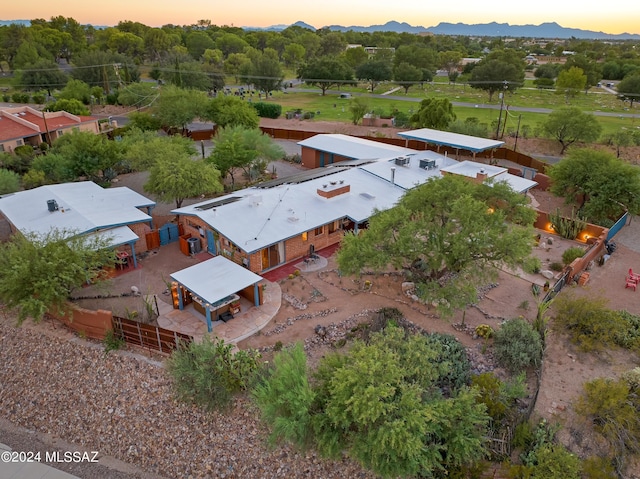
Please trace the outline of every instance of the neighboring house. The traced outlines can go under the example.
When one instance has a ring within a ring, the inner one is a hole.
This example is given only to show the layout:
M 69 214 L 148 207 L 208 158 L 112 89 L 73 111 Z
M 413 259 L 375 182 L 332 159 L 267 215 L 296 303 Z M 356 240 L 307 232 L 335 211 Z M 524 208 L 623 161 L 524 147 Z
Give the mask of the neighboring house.
M 110 188 L 106 189 L 92 182 L 86 181 L 43 186 L 7 195 L 0 197 L 0 213 L 10 224 L 12 233 L 45 235 L 55 229 L 73 235 L 100 235 L 109 238 L 109 245 L 129 254 L 137 267 L 136 253 L 147 251 L 146 236 L 153 226 L 150 214 L 155 205 L 153 201 L 125 187 Z
M 496 181 L 506 181 L 515 186 L 518 191 L 525 191 L 534 186 L 535 182 L 509 174 L 506 169 L 473 162 L 459 162 L 429 150 L 419 151 L 341 135 L 318 135 L 299 143 L 309 150 L 314 145 L 322 155 L 332 151 L 336 162 L 337 152 L 343 161 L 286 178 L 273 180 L 211 200 L 173 210 L 187 233 L 200 238 L 204 248 L 214 255 L 222 255 L 258 274 L 289 262 L 304 258 L 316 251 L 340 242 L 345 232 L 351 231 L 355 233 L 368 227 L 368 220 L 376 210 L 383 210 L 393 207 L 406 191 L 441 176 L 441 172 L 471 176 L 473 167 L 480 174 Z M 454 171 L 457 165 L 463 165 L 459 172 Z
M 302 166 L 309 168 L 317 168 L 348 160 L 373 160 L 390 156 L 411 153 L 415 151 L 408 148 L 391 145 L 370 140 L 362 139 L 342 134 L 320 134 L 299 142 L 301 149 Z
M 44 112 L 36 110 L 28 106 L 0 109 L 0 151 L 12 152 L 16 147 L 26 145 L 37 147 L 42 143 L 51 143 L 64 134 L 74 131 L 90 131 L 96 134 L 100 132 L 97 118 L 89 116 L 77 116 L 63 111 L 51 112 Z

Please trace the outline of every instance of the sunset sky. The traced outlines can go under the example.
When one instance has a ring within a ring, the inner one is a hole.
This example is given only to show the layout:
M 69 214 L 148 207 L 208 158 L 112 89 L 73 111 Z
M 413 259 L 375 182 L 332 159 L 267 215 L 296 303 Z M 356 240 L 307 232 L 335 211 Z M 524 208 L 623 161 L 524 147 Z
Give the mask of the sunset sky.
M 486 23 L 493 21 L 515 25 L 558 22 L 561 26 L 614 33 L 640 33 L 640 10 L 635 0 L 572 2 L 553 0 L 540 0 L 514 3 L 501 0 L 466 0 L 429 2 L 424 0 L 405 0 L 400 2 L 373 0 L 328 0 L 318 1 L 298 0 L 288 1 L 242 0 L 237 2 L 216 0 L 190 0 L 182 2 L 159 0 L 110 0 L 106 2 L 80 0 L 60 0 L 56 2 L 38 0 L 4 2 L 0 11 L 0 20 L 44 18 L 60 15 L 71 17 L 84 24 L 103 25 L 114 25 L 123 20 L 137 21 L 150 26 L 160 26 L 164 24 L 188 25 L 207 18 L 217 25 L 254 26 L 262 27 L 278 24 L 288 24 L 303 21 L 317 28 L 335 23 L 343 26 L 383 24 L 390 20 L 406 22 L 414 26 L 434 26 L 441 22 Z

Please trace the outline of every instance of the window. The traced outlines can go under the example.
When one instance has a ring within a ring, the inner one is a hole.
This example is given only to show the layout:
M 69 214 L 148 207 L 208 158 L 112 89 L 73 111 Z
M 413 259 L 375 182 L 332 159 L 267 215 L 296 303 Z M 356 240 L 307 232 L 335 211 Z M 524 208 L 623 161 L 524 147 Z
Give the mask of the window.
M 319 226 L 321 227 L 316 228 L 314 232 L 315 237 L 316 236 L 320 236 L 324 234 L 324 226 Z
M 22 139 L 18 139 L 17 141 L 16 139 L 16 144 L 17 146 L 21 146 L 25 144 L 24 143 Z
M 329 222 L 328 229 L 329 234 L 332 234 L 336 232 L 337 230 L 336 223 L 335 221 L 330 223 Z
M 4 152 L 5 150 L 4 144 L 0 144 L 0 152 Z
M 302 241 L 305 242 L 308 240 L 308 234 L 307 232 L 303 232 L 301 236 L 302 237 Z

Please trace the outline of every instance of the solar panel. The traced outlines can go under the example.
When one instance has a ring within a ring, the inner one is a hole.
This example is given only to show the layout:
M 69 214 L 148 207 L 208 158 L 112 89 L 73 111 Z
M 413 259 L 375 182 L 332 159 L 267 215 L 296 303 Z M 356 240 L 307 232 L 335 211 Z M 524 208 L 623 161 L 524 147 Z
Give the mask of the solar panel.
M 272 180 L 267 181 L 254 185 L 258 188 L 271 188 L 285 184 L 296 184 L 333 174 L 341 172 L 343 170 L 336 168 L 319 168 L 310 171 Z
M 239 201 L 243 197 L 235 196 L 230 197 L 215 201 L 198 206 L 194 208 L 201 211 L 207 210 L 221 206 Z

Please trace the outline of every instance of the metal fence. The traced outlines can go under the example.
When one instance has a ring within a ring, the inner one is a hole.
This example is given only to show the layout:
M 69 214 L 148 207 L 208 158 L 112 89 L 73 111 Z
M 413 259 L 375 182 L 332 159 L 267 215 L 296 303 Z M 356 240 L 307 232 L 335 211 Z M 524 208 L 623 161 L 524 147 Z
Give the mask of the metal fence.
M 174 331 L 151 325 L 138 322 L 124 318 L 113 316 L 112 321 L 114 333 L 117 337 L 124 339 L 128 344 L 132 344 L 164 353 L 169 353 L 176 349 L 179 344 L 189 344 L 194 340 L 191 336 Z

